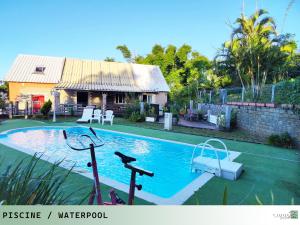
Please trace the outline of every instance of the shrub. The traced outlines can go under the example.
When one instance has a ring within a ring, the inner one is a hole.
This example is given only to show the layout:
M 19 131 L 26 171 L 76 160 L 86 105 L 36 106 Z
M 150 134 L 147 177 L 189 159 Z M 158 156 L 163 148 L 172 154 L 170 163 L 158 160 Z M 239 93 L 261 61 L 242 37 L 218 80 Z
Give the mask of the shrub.
M 199 110 L 198 112 L 197 110 L 197 115 L 198 119 L 197 117 L 198 120 L 203 120 L 204 118 L 203 112 Z
M 140 112 L 132 112 L 132 113 L 129 118 L 130 121 L 135 122 L 144 122 L 145 120 L 145 116 L 144 114 L 140 114 Z
M 280 147 L 289 148 L 293 148 L 294 146 L 294 141 L 292 137 L 291 137 L 287 132 L 280 135 L 273 134 L 269 136 L 268 141 L 269 144 L 272 145 Z
M 219 127 L 220 128 L 226 128 L 226 124 L 225 115 L 224 114 L 220 114 L 219 116 L 218 114 L 217 120 L 217 124 Z
M 128 119 L 131 117 L 132 113 L 137 112 L 139 113 L 140 111 L 140 106 L 138 102 L 136 102 L 132 104 L 128 104 L 125 109 L 124 116 L 127 120 Z
M 50 99 L 46 102 L 45 102 L 41 109 L 41 112 L 45 117 L 48 116 L 49 112 L 50 112 L 52 105 L 52 103 Z
M 151 107 L 146 111 L 146 115 L 150 117 L 156 117 L 155 110 L 155 108 L 153 107 Z
M 235 128 L 237 127 L 237 111 L 236 110 L 232 110 L 231 113 L 230 124 L 230 128 L 234 129 Z
M 30 161 L 24 160 L 20 161 L 17 165 L 13 167 L 10 165 L 6 168 L 0 178 L 0 203 L 7 205 L 30 205 L 41 204 L 45 205 L 60 204 L 70 204 L 70 194 L 66 195 L 63 191 L 62 187 L 70 173 L 72 169 L 64 173 L 62 173 L 59 169 L 60 162 L 54 164 L 48 169 L 42 170 L 36 167 L 41 157 L 37 157 L 34 155 Z M 78 201 L 77 204 L 83 203 L 82 201 Z
M 5 102 L 1 97 L 0 99 L 0 109 L 5 109 L 6 106 Z

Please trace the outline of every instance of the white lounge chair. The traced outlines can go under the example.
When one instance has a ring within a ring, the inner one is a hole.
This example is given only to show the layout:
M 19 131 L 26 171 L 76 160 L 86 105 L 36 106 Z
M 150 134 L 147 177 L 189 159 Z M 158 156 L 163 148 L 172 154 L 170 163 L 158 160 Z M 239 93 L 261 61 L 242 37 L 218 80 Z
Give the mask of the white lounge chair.
M 79 122 L 84 122 L 88 123 L 91 119 L 93 114 L 93 109 L 91 108 L 84 108 L 83 113 L 81 118 L 76 121 Z
M 102 115 L 102 111 L 99 109 L 95 109 L 97 110 L 94 110 L 93 116 L 90 120 L 90 122 L 91 124 L 93 120 L 97 120 L 99 124 L 101 121 Z
M 114 119 L 113 111 L 111 110 L 107 110 L 106 112 L 105 110 L 105 115 L 102 115 L 102 124 L 103 126 L 105 121 L 110 122 L 111 126 L 113 123 L 113 117 Z
M 241 163 L 233 162 L 230 158 L 229 153 L 226 146 L 221 140 L 217 139 L 209 139 L 204 143 L 197 145 L 194 149 L 191 161 L 191 170 L 196 172 L 197 171 L 207 172 L 223 178 L 231 180 L 235 180 L 238 179 L 241 174 L 243 170 L 243 166 Z M 227 157 L 221 160 L 220 161 L 217 151 L 222 151 L 222 149 L 217 149 L 212 146 L 209 142 L 218 142 L 222 144 L 226 153 Z M 209 149 L 214 151 L 215 153 L 216 158 L 205 157 L 203 154 L 205 149 Z M 201 151 L 200 156 L 196 157 L 194 157 L 196 149 L 201 149 Z

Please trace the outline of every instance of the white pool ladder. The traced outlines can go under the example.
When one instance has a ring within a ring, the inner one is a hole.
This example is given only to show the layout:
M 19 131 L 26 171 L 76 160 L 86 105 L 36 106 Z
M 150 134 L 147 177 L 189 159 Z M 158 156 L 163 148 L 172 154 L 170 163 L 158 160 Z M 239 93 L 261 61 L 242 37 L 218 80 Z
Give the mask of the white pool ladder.
M 196 150 L 201 149 L 200 156 L 197 157 L 204 158 L 208 158 L 203 156 L 203 153 L 205 149 L 209 149 L 214 150 L 215 156 L 216 154 L 216 159 L 214 159 L 218 161 L 218 172 L 220 173 L 215 175 L 221 176 L 221 165 L 219 157 L 217 151 L 224 150 L 226 150 L 225 151 L 227 155 L 226 157 L 228 161 L 231 161 L 229 155 L 229 153 L 227 147 L 223 141 L 213 138 L 215 139 L 209 139 L 203 143 L 201 143 L 197 145 L 194 147 L 190 163 L 191 167 L 191 172 L 195 171 L 194 170 L 194 168 L 193 168 L 195 156 Z M 210 144 L 208 144 L 212 142 L 216 142 L 220 143 L 223 147 L 225 149 L 218 149 L 214 147 Z M 208 171 L 207 171 L 205 172 L 210 172 Z

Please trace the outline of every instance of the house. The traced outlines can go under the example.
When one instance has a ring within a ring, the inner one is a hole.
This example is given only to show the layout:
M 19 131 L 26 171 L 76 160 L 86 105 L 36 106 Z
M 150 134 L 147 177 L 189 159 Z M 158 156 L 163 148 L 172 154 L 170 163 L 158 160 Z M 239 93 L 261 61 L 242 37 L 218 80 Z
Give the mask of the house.
M 160 107 L 164 106 L 167 102 L 167 95 L 170 90 L 158 66 L 136 64 L 130 63 L 111 62 L 70 58 L 28 55 L 18 55 L 11 68 L 5 78 L 9 85 L 9 101 L 16 103 L 17 101 L 20 109 L 25 109 L 25 102 L 29 102 L 34 113 L 38 112 L 45 101 L 49 99 L 53 102 L 54 98 L 52 94 L 54 90 L 59 93 L 55 98 L 55 103 L 58 105 L 62 104 L 86 106 L 91 105 L 101 108 L 122 111 L 127 103 L 137 100 L 160 105 Z

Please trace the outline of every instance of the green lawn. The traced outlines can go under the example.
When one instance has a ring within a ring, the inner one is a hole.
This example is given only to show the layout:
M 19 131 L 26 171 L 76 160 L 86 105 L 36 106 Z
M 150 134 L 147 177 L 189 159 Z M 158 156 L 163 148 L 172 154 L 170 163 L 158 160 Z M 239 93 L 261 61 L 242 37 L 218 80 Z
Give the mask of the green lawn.
M 222 204 L 223 192 L 226 185 L 228 193 L 228 204 L 256 204 L 255 195 L 257 195 L 266 205 L 271 203 L 270 191 L 274 192 L 275 204 L 290 204 L 293 198 L 295 204 L 300 204 L 300 158 L 299 151 L 274 147 L 266 145 L 223 139 L 227 146 L 232 150 L 242 152 L 242 154 L 235 160 L 244 164 L 245 170 L 240 179 L 236 181 L 228 181 L 215 177 L 202 187 L 197 193 L 187 200 L 185 204 L 195 204 L 198 202 L 201 204 Z M 112 126 L 106 125 L 93 124 L 93 127 L 98 127 L 106 129 L 113 130 L 178 141 L 194 144 L 200 143 L 208 138 L 204 136 L 200 136 L 198 129 L 190 129 L 184 133 L 164 131 L 159 127 L 150 128 L 157 125 L 141 125 L 137 126 L 123 120 L 115 120 L 116 124 Z M 64 125 L 69 126 L 75 125 L 72 118 L 66 123 L 61 117 L 55 125 L 50 121 L 26 120 L 11 120 L 3 121 L 0 127 L 0 131 L 21 127 L 38 126 Z M 78 174 L 73 173 L 65 185 L 65 192 L 71 192 L 79 187 L 82 190 L 72 195 L 72 200 L 75 201 L 82 197 L 84 193 L 90 190 L 93 181 Z M 2 169 L 10 163 L 29 156 L 23 153 L 0 144 L 0 149 L 1 167 Z M 48 162 L 41 161 L 39 166 L 44 168 L 50 165 Z M 109 187 L 103 185 L 104 197 L 106 198 Z M 136 204 L 148 204 L 144 200 L 136 199 Z M 126 199 L 126 193 L 120 193 L 121 196 Z

